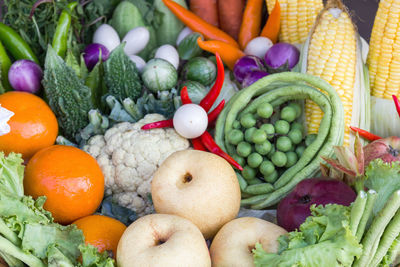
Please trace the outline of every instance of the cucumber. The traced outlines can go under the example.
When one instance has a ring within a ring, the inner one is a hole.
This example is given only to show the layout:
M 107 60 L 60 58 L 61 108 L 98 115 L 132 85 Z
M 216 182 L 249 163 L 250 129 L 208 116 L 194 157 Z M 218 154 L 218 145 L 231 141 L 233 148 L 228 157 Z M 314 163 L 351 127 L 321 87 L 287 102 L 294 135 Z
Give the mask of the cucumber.
M 116 30 L 118 34 L 121 39 L 132 29 L 141 26 L 146 26 L 142 15 L 138 8 L 133 4 L 127 1 L 122 1 L 116 8 L 113 13 L 112 17 L 111 26 Z
M 180 87 L 180 91 L 185 85 L 187 87 L 188 93 L 189 96 L 193 103 L 197 104 L 201 103 L 200 102 L 205 96 L 208 92 L 208 90 L 205 86 L 198 82 L 194 81 L 189 81 L 189 80 L 183 82 Z
M 144 69 L 143 68 L 142 79 L 144 84 L 147 89 L 153 92 L 163 91 L 171 89 L 177 84 L 178 77 L 177 72 L 175 68 L 172 64 L 165 60 L 157 58 L 153 58 L 146 65 Z
M 159 46 L 167 44 L 175 45 L 178 36 L 181 31 L 184 27 L 184 25 L 165 5 L 162 0 L 154 0 L 153 6 L 154 6 L 156 12 L 155 13 L 156 26 L 155 28 L 157 37 L 158 45 Z M 185 0 L 172 0 L 187 9 L 188 8 Z
M 184 79 L 189 80 L 195 81 L 199 82 L 204 85 L 207 86 L 213 83 L 216 77 L 216 67 L 214 63 L 210 60 L 206 58 L 202 57 L 195 57 L 187 62 L 183 68 L 182 72 L 183 76 Z
M 202 39 L 203 39 L 202 35 L 196 32 L 194 32 L 185 37 L 179 44 L 177 49 L 179 54 L 180 58 L 184 60 L 189 60 L 195 57 L 201 56 L 202 50 L 198 45 L 197 42 L 198 37 L 202 37 Z

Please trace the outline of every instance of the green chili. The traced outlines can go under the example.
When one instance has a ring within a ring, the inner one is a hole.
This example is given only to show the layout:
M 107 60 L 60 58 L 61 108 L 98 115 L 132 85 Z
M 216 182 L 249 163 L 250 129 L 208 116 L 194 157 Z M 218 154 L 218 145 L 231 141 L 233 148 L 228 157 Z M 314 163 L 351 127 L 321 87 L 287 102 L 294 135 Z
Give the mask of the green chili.
M 26 59 L 31 60 L 39 64 L 39 62 L 36 56 L 33 52 L 29 46 L 22 38 L 19 34 L 10 27 L 0 22 L 0 41 L 4 46 L 12 55 L 15 59 Z
M 56 29 L 55 33 L 53 37 L 52 46 L 56 53 L 63 58 L 64 58 L 67 48 L 68 39 L 68 35 L 71 24 L 71 13 L 78 3 L 76 2 L 72 2 L 68 4 L 67 9 L 63 10 L 61 13 Z
M 11 87 L 8 80 L 8 71 L 11 65 L 11 61 L 4 47 L 0 41 L 0 67 L 1 67 L 0 71 L 1 83 L 4 87 L 7 91 L 7 89 L 11 89 Z

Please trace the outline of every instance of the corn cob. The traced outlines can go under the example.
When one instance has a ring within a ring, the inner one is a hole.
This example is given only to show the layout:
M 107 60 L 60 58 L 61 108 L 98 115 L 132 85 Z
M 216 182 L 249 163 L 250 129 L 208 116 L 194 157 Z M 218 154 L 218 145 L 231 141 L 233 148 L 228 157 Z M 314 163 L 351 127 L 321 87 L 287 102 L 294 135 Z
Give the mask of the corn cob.
M 400 32 L 398 28 L 400 24 L 400 0 L 381 0 L 377 11 L 371 35 L 369 53 L 367 59 L 371 83 L 371 112 L 372 116 L 371 125 L 371 131 L 376 134 L 383 137 L 394 136 L 398 136 L 400 131 L 400 120 L 398 116 L 392 100 L 392 95 L 400 96 Z
M 297 43 L 302 43 L 306 40 L 309 33 L 313 25 L 318 14 L 323 8 L 323 0 L 279 0 L 281 8 L 281 28 L 279 38 L 280 42 Z M 266 0 L 268 11 L 270 14 L 275 4 L 275 0 Z
M 393 94 L 400 98 L 400 32 L 398 28 L 400 23 L 400 0 L 381 0 L 377 12 L 370 40 L 370 51 L 368 55 L 367 62 L 369 68 L 371 85 L 371 94 L 376 97 L 388 99 L 392 99 Z
M 306 52 L 303 56 L 303 64 L 302 71 L 323 78 L 333 86 L 339 95 L 343 103 L 345 115 L 344 145 L 347 146 L 354 141 L 350 139 L 350 126 L 369 128 L 369 120 L 366 119 L 367 115 L 362 115 L 362 112 L 368 112 L 369 96 L 369 92 L 365 90 L 364 81 L 364 74 L 359 41 L 358 34 L 346 9 L 340 0 L 330 0 L 319 15 L 306 43 Z M 319 107 L 310 101 L 306 101 L 305 110 L 308 133 L 317 133 L 323 114 Z

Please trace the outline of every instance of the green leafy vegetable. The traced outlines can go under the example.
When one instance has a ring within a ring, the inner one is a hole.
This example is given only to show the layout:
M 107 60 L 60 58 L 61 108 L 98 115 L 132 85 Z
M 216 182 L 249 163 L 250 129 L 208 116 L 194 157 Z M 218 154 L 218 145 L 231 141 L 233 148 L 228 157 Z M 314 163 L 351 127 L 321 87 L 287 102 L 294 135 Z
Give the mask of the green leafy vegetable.
M 365 185 L 367 188 L 375 190 L 379 196 L 376 201 L 373 210 L 373 214 L 376 215 L 384 206 L 393 192 L 400 189 L 400 162 L 385 163 L 381 159 L 377 159 L 370 162 L 366 169 L 365 174 Z
M 58 119 L 59 127 L 64 135 L 69 138 L 74 138 L 77 133 L 88 124 L 88 119 L 87 114 L 94 106 L 92 101 L 90 88 L 84 85 L 82 81 L 77 75 L 73 69 L 67 66 L 63 59 L 57 55 L 55 51 L 49 45 L 46 58 L 43 84 L 45 93 L 49 104 Z
M 328 267 L 345 266 L 351 266 L 355 257 L 359 257 L 362 252 L 362 246 L 358 243 L 356 238 L 351 232 L 349 227 L 350 213 L 350 207 L 333 204 L 329 204 L 324 206 L 317 206 L 313 205 L 311 208 L 312 216 L 308 217 L 304 223 L 300 226 L 300 231 L 291 232 L 286 236 L 279 237 L 279 250 L 277 254 L 265 252 L 260 244 L 257 244 L 255 250 L 253 250 L 254 256 L 254 261 L 256 266 L 273 266 L 286 267 L 297 266 L 301 267 L 312 266 L 324 266 Z
M 136 64 L 131 61 L 124 51 L 125 42 L 113 50 L 109 58 L 105 63 L 105 82 L 108 88 L 108 94 L 112 95 L 121 101 L 126 98 L 130 98 L 135 101 L 141 95 L 142 91 L 142 81 L 141 81 L 138 69 L 136 68 Z

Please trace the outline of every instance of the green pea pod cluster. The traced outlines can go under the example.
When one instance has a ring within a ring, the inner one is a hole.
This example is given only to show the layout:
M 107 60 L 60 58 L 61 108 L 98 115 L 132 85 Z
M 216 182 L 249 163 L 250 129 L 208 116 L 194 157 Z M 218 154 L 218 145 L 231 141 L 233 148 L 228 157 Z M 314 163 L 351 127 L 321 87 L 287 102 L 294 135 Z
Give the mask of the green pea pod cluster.
M 235 155 L 235 149 L 233 145 L 229 143 L 227 137 L 229 132 L 234 128 L 232 124 L 244 114 L 255 111 L 260 104 L 267 102 L 276 107 L 290 100 L 302 100 L 309 99 L 317 103 L 324 113 L 316 139 L 305 150 L 297 163 L 288 169 L 272 184 L 264 182 L 257 184 L 248 184 L 244 178 L 238 175 L 239 182 L 242 192 L 242 205 L 247 206 L 253 209 L 261 209 L 275 205 L 282 199 L 301 181 L 307 178 L 310 178 L 318 172 L 323 157 L 331 157 L 333 154 L 333 146 L 338 145 L 342 145 L 343 141 L 344 125 L 344 111 L 342 103 L 339 96 L 331 85 L 320 78 L 306 74 L 291 72 L 284 72 L 267 76 L 259 80 L 248 87 L 242 90 L 232 97 L 220 115 L 217 121 L 215 131 L 215 139 L 217 144 L 230 155 Z

